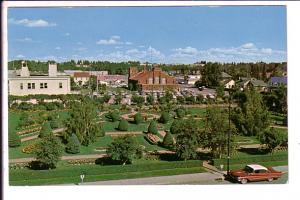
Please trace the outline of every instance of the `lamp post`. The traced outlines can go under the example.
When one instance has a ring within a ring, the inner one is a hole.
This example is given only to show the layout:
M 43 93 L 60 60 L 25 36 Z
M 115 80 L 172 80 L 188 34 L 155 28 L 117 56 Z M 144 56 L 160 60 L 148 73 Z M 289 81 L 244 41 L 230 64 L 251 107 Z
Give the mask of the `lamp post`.
M 231 92 L 229 89 L 229 113 L 228 117 L 229 127 L 227 138 L 227 175 L 229 175 L 229 171 L 230 169 L 229 167 L 230 163 L 230 144 L 231 128 L 231 119 L 230 121 L 231 113 Z

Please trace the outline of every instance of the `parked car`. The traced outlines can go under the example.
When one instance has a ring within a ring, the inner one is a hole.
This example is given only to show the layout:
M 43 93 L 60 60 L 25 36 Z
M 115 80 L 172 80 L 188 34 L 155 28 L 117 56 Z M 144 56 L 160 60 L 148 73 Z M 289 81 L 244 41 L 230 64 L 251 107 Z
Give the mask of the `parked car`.
M 246 165 L 244 169 L 236 170 L 231 170 L 229 173 L 230 178 L 243 184 L 247 183 L 249 181 L 268 181 L 270 182 L 281 177 L 283 173 L 279 171 L 274 170 L 272 167 L 267 167 L 269 168 L 256 164 L 249 164 L 251 165 Z

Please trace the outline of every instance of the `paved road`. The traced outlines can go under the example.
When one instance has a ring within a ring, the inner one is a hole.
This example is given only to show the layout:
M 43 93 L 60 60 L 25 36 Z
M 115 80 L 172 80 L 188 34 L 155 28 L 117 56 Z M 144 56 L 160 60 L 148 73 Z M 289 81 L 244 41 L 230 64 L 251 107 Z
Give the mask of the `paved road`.
M 205 185 L 228 184 L 240 184 L 238 183 L 233 183 L 226 180 L 222 180 L 222 175 L 207 172 L 205 173 L 188 174 L 180 175 L 169 176 L 153 177 L 144 178 L 128 179 L 108 181 L 104 181 L 90 182 L 84 183 L 81 185 L 175 185 L 179 184 L 200 185 Z M 285 174 L 279 179 L 272 182 L 263 181 L 261 182 L 250 182 L 246 184 L 283 184 L 287 183 L 288 179 L 288 172 L 287 174 L 288 167 L 286 166 L 278 166 L 273 169 L 285 172 Z

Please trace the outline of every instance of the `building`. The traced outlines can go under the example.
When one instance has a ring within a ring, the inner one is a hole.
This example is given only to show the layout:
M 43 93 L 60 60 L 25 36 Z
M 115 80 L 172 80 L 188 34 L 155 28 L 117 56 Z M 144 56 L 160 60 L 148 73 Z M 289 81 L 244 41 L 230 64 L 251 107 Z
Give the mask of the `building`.
M 108 75 L 108 71 L 89 71 L 73 70 L 64 70 L 64 72 L 65 74 L 70 76 L 73 77 L 74 75 L 74 73 L 79 72 L 87 72 L 92 76 L 104 75 Z
M 98 84 L 103 84 L 113 86 L 127 86 L 128 80 L 128 76 L 124 75 L 98 75 L 97 78 Z
M 156 91 L 175 90 L 179 90 L 179 87 L 176 82 L 175 78 L 170 76 L 166 73 L 161 70 L 161 68 L 156 67 L 152 68 L 153 69 L 149 71 L 145 68 L 140 73 L 136 67 L 130 67 L 129 72 L 128 83 L 129 89 L 147 91 Z
M 268 85 L 263 81 L 261 80 L 259 80 L 255 78 L 241 78 L 242 81 L 239 84 L 242 90 L 252 87 L 256 89 L 258 91 L 266 91 Z
M 91 76 L 89 72 L 75 72 L 74 75 L 74 79 L 73 79 L 76 84 L 80 86 L 85 85 L 87 85 L 89 80 L 90 80 L 90 76 Z
M 275 88 L 281 86 L 287 86 L 287 76 L 282 76 L 284 77 L 271 77 L 270 81 L 269 82 L 269 87 Z
M 191 85 L 195 85 L 196 82 L 201 79 L 201 75 L 199 74 L 197 75 L 188 75 L 187 84 Z
M 21 70 L 19 70 L 19 76 L 17 72 L 15 73 L 10 73 L 8 76 L 8 91 L 9 95 L 23 96 L 27 95 L 44 94 L 52 95 L 67 94 L 71 93 L 70 88 L 70 76 L 62 76 L 58 75 L 57 70 L 57 64 L 49 64 L 48 75 L 30 75 L 30 72 L 26 63 L 23 60 Z
M 224 87 L 226 89 L 230 89 L 234 87 L 235 85 L 235 81 L 234 80 L 230 80 L 227 82 L 225 82 Z

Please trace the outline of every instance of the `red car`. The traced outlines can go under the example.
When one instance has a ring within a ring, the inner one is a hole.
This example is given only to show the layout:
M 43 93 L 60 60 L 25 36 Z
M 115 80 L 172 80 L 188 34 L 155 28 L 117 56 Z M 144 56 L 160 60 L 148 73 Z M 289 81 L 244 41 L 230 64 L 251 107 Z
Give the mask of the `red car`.
M 283 173 L 275 170 L 271 167 L 266 168 L 266 167 L 256 164 L 253 164 L 245 166 L 245 168 L 241 170 L 232 170 L 229 172 L 229 176 L 233 179 L 243 184 L 247 183 L 249 181 L 266 181 L 266 180 L 270 182 L 281 177 Z

